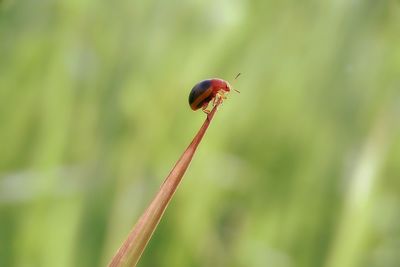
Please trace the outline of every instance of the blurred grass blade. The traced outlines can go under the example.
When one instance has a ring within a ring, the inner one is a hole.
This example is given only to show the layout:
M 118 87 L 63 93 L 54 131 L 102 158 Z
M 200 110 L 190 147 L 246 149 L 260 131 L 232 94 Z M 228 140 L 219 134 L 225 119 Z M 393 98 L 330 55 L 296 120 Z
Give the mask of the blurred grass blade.
M 169 202 L 177 188 L 185 172 L 189 165 L 194 154 L 206 131 L 220 103 L 219 100 L 208 115 L 204 123 L 188 147 L 177 162 L 165 180 L 157 194 L 147 209 L 143 214 L 113 258 L 109 265 L 110 267 L 135 266 L 140 258 L 140 257 L 160 220 Z

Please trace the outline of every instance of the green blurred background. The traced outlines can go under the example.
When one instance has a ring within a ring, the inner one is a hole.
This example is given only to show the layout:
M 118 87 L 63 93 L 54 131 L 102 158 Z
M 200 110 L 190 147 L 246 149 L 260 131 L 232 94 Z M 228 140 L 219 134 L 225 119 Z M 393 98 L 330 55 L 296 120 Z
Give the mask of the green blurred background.
M 185 177 L 138 266 L 235 266 L 309 267 L 400 266 L 400 49 L 400 1 L 321 1 L 313 0 L 255 1 L 233 0 L 153 1 L 1 0 L 0 8 L 0 266 L 28 267 L 33 266 L 105 266 L 124 239 L 204 120 L 204 113 L 191 111 L 187 102 L 189 91 L 196 82 L 209 77 L 218 77 L 231 81 L 239 71 L 244 74 L 233 84 L 242 94 L 232 94 L 216 115 Z

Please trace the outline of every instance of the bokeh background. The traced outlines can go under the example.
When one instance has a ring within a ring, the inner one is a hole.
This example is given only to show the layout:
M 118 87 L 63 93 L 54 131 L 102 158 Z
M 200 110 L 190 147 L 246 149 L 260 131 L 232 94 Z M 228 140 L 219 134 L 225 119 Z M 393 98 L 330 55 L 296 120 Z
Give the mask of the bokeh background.
M 233 84 L 242 94 L 232 94 L 216 115 L 185 177 L 138 266 L 238 266 L 309 267 L 400 266 L 400 2 L 392 0 L 276 1 L 215 0 L 171 1 L 101 1 L 1 0 L 0 9 L 0 266 L 30 267 L 105 266 L 124 239 L 204 120 L 204 114 L 190 111 L 187 101 L 189 91 L 196 82 L 209 77 L 219 77 L 232 82 L 238 71 L 244 74 Z

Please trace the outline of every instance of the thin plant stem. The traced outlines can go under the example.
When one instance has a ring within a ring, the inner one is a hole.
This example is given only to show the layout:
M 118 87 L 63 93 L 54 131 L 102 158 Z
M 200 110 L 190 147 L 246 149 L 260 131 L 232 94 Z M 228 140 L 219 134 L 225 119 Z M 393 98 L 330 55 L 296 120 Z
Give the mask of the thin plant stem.
M 109 267 L 136 266 L 146 246 L 157 226 L 163 214 L 179 184 L 192 159 L 195 152 L 205 133 L 211 122 L 216 111 L 222 100 L 218 98 L 217 102 L 211 111 L 207 116 L 203 124 L 194 138 L 175 165 L 161 186 L 155 197 L 129 234 L 127 238 L 111 260 Z

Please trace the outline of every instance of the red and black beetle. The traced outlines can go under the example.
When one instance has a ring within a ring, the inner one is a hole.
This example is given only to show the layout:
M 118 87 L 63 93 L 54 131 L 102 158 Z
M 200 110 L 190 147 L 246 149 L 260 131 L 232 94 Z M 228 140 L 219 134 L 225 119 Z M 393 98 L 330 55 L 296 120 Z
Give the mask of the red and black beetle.
M 196 84 L 192 89 L 189 95 L 189 104 L 192 110 L 197 110 L 201 108 L 205 113 L 211 112 L 207 108 L 211 100 L 213 100 L 213 105 L 218 99 L 222 99 L 220 100 L 226 99 L 225 93 L 226 94 L 231 91 L 231 86 L 227 81 L 216 78 L 204 80 Z

